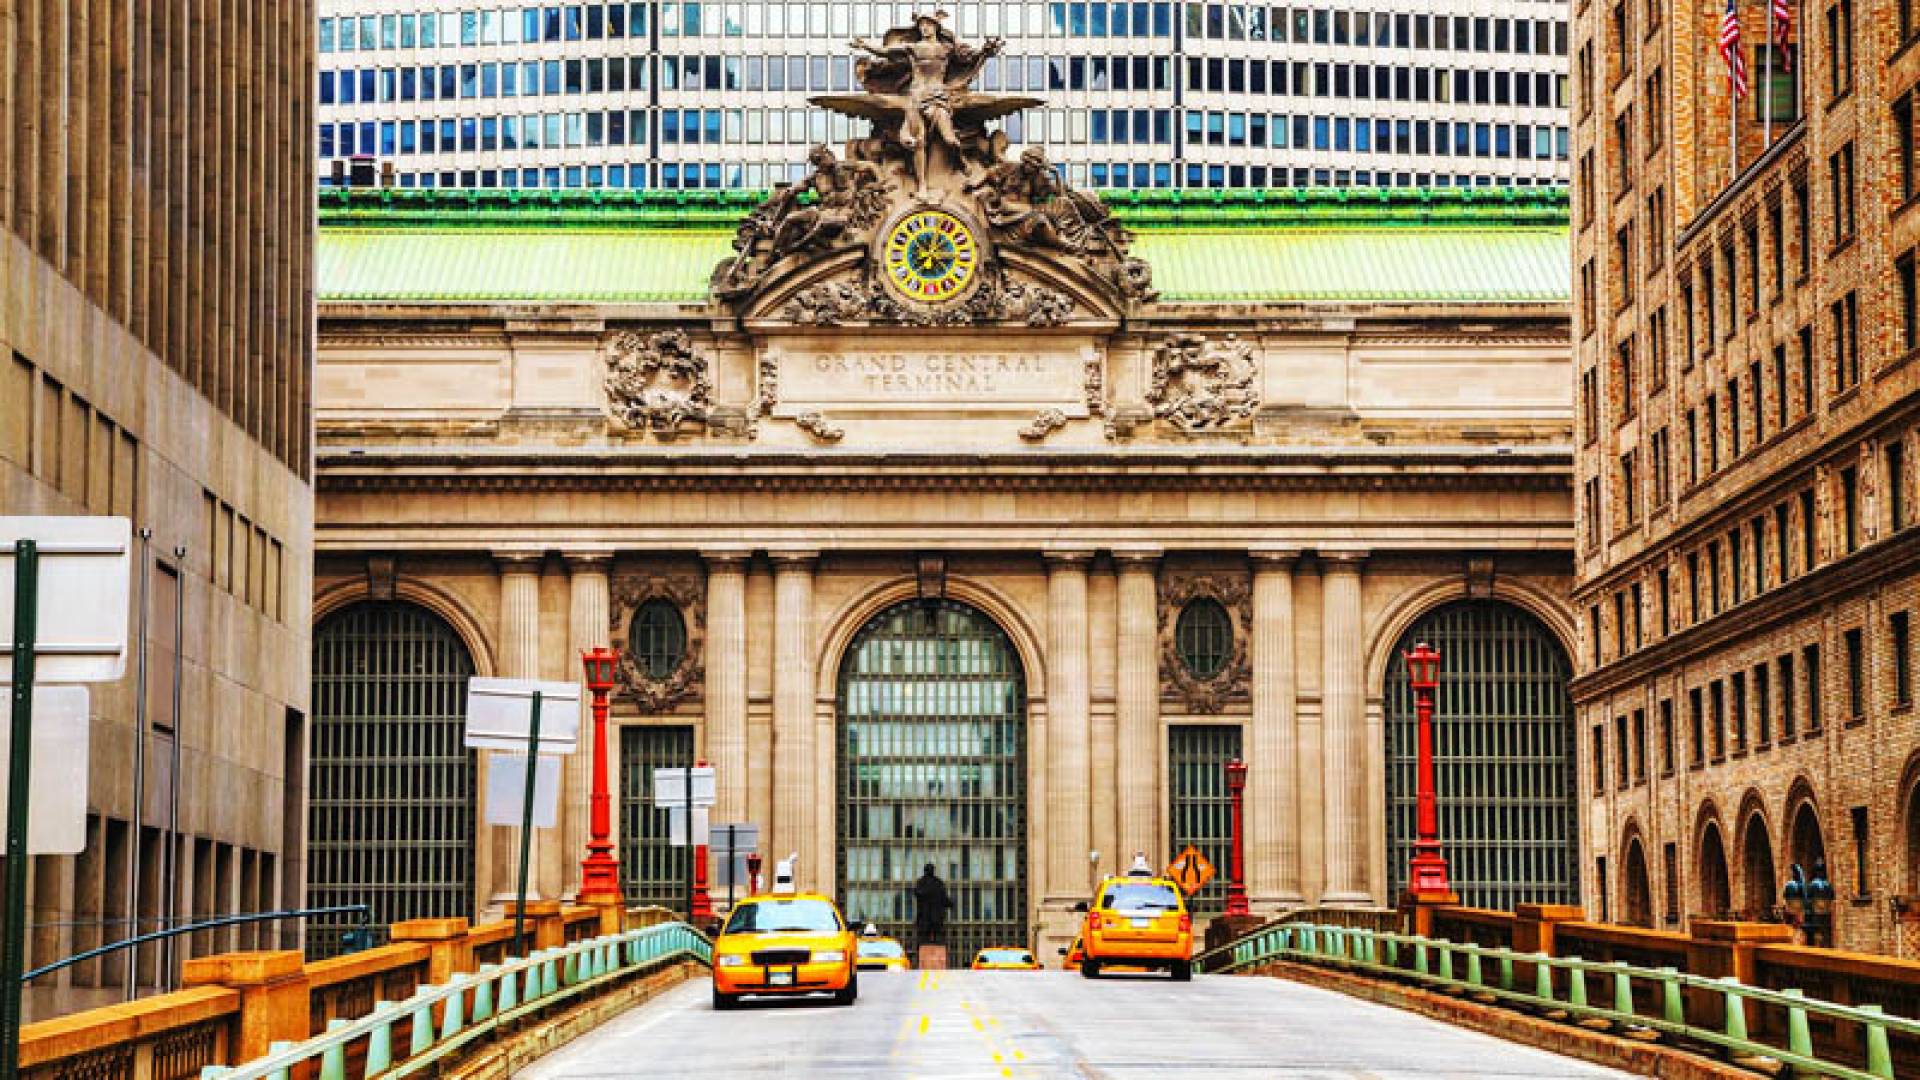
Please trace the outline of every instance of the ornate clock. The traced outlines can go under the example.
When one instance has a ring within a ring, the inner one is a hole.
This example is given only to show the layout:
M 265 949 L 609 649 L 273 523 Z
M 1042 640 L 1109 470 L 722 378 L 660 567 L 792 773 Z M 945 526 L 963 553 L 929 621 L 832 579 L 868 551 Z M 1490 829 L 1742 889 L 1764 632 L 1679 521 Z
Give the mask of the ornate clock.
M 905 299 L 924 304 L 941 304 L 967 293 L 978 276 L 981 253 L 973 232 L 959 217 L 941 210 L 923 209 L 907 213 L 886 233 L 881 252 L 884 274 L 890 287 Z

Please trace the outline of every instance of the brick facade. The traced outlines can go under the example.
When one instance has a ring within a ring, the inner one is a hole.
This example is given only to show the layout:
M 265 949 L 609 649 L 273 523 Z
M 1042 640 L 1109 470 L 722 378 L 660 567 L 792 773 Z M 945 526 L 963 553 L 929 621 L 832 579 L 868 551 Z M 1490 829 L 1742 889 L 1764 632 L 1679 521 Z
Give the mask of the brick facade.
M 1791 37 L 1792 70 L 1766 125 L 1768 5 L 1744 1 L 1739 8 L 1752 95 L 1739 101 L 1735 158 L 1726 71 L 1715 48 L 1725 4 L 1577 0 L 1574 51 L 1575 174 L 1591 181 L 1574 199 L 1578 555 L 1579 675 L 1574 687 L 1586 784 L 1585 863 L 1591 912 L 1655 926 L 1730 910 L 1772 919 L 1791 866 L 1823 855 L 1834 887 L 1834 943 L 1847 948 L 1900 953 L 1900 897 L 1920 894 L 1919 722 L 1912 709 L 1917 563 L 1913 474 L 1919 416 L 1910 261 L 1920 230 L 1911 202 L 1912 93 L 1920 63 L 1899 23 L 1859 2 L 1800 0 Z

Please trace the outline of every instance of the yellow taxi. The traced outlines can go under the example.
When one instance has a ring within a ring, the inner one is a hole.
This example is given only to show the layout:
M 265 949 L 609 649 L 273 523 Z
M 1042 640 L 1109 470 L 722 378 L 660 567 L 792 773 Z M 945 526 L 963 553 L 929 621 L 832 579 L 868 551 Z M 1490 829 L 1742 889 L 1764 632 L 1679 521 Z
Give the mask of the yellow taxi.
M 989 947 L 979 950 L 971 965 L 971 970 L 1040 970 L 1040 965 L 1031 950 L 1014 947 Z
M 909 971 L 910 965 L 903 946 L 897 939 L 877 934 L 877 930 L 870 928 L 859 939 L 856 957 L 857 969 L 863 971 Z
M 1076 933 L 1070 945 L 1059 950 L 1063 958 L 1060 968 L 1065 971 L 1078 971 L 1084 958 L 1084 952 L 1081 935 Z
M 1176 981 L 1190 981 L 1192 974 L 1192 920 L 1179 886 L 1172 880 L 1135 872 L 1127 876 L 1104 878 L 1091 903 L 1084 906 L 1086 912 L 1080 940 L 1084 956 L 1079 968 L 1084 977 L 1097 978 L 1103 968 L 1138 967 L 1168 970 Z
M 851 1005 L 857 997 L 856 937 L 831 899 L 819 894 L 790 893 L 751 896 L 734 907 L 713 946 L 712 995 L 715 1010 L 733 1009 L 746 996 L 784 996 L 831 993 L 835 1005 Z

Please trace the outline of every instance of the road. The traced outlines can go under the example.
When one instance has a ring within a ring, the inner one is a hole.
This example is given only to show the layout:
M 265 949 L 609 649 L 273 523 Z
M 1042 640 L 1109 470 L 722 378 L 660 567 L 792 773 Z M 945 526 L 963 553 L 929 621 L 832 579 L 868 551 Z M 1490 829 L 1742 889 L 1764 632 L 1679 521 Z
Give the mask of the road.
M 859 1001 L 852 1008 L 786 1002 L 723 1013 L 711 1011 L 708 982 L 698 978 L 617 1019 L 517 1074 L 525 1080 L 614 1080 L 620 1078 L 896 1077 L 957 1078 L 1236 1078 L 1411 1080 L 1588 1080 L 1629 1075 L 1520 1046 L 1407 1013 L 1279 979 L 1199 975 L 1190 984 L 1174 984 L 1161 975 L 1086 980 L 1073 974 L 951 971 L 863 975 Z

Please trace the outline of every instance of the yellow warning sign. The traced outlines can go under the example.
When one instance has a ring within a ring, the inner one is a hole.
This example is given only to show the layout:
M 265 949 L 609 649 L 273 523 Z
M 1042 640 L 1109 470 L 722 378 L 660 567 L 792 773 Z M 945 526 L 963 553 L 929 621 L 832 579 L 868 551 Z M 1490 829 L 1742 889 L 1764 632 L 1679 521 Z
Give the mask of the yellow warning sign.
M 1205 886 L 1216 874 L 1215 868 L 1197 847 L 1189 845 L 1166 867 L 1165 876 L 1179 884 L 1189 897 Z

